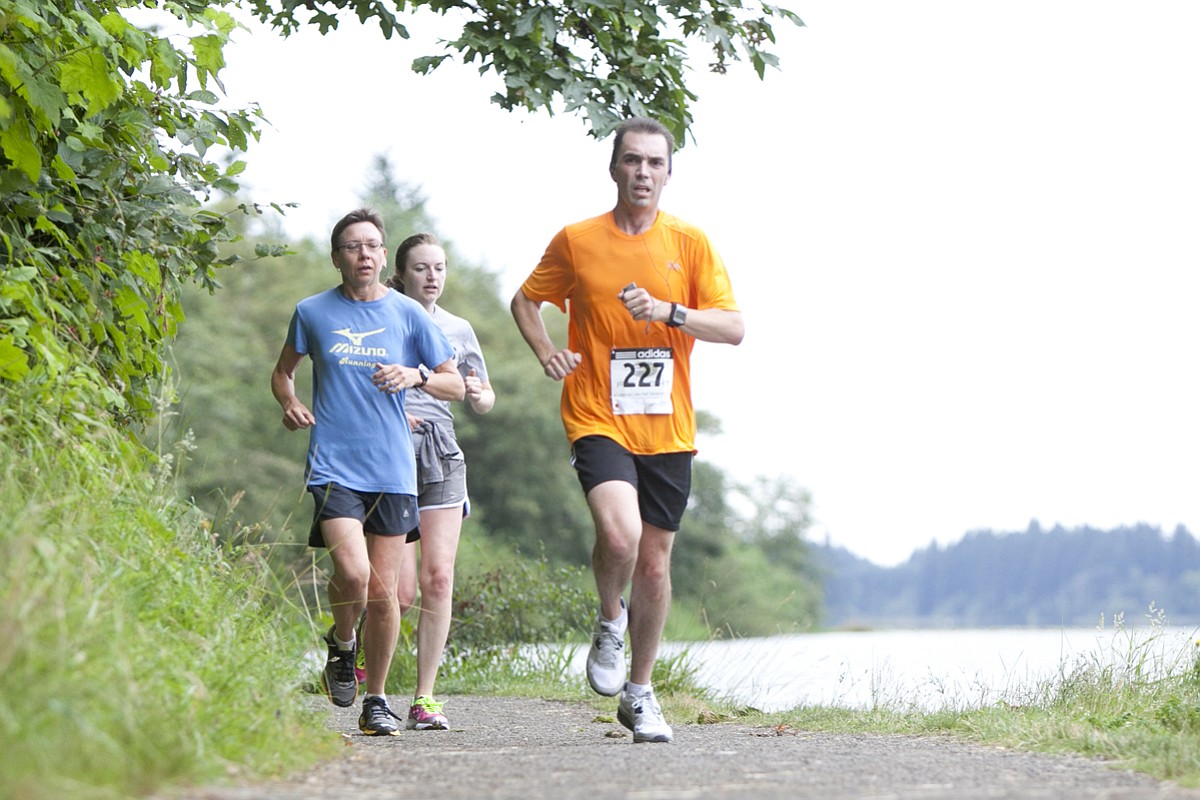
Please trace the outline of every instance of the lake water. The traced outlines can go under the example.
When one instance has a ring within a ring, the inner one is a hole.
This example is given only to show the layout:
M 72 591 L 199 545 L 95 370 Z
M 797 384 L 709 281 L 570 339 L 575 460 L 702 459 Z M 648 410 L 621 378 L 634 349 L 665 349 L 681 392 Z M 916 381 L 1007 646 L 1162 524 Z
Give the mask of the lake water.
M 666 643 L 660 650 L 660 658 L 684 652 L 700 683 L 720 695 L 767 712 L 808 705 L 868 708 L 877 705 L 921 709 L 978 707 L 1003 699 L 1017 704 L 1042 683 L 1081 664 L 1140 664 L 1166 672 L 1193 663 L 1198 630 L 1191 628 L 1163 627 L 1120 629 L 990 629 L 833 632 L 682 644 Z M 587 651 L 583 648 L 572 661 L 572 670 L 582 675 Z

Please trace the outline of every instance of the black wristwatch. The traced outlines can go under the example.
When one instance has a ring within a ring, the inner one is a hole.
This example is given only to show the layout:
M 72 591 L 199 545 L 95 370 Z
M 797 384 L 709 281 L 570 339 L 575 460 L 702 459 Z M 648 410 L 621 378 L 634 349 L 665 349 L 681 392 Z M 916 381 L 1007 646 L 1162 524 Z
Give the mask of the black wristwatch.
M 419 388 L 424 387 L 427 383 L 432 372 L 423 363 L 417 367 L 421 377 L 421 382 L 413 388 Z
M 670 314 L 666 324 L 670 327 L 681 327 L 686 323 L 687 315 L 687 308 L 672 301 Z

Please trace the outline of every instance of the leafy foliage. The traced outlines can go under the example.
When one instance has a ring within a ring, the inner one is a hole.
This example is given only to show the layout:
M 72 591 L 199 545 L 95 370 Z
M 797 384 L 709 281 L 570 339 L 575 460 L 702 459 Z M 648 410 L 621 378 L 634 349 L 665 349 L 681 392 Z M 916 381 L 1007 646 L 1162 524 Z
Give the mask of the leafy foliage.
M 464 20 L 458 37 L 442 44 L 447 52 L 417 57 L 412 63 L 412 71 L 425 75 L 456 54 L 464 63 L 477 64 L 481 75 L 491 71 L 503 78 L 504 88 L 491 99 L 507 111 L 513 109 L 580 112 L 589 120 L 594 137 L 605 138 L 624 117 L 654 116 L 670 128 L 682 145 L 692 121 L 690 106 L 697 97 L 685 87 L 689 63 L 688 40 L 703 42 L 712 54 L 708 69 L 723 74 L 732 62 L 747 60 L 761 79 L 767 66 L 778 67 L 778 58 L 765 48 L 776 41 L 772 21 L 781 20 L 802 26 L 801 18 L 785 8 L 758 2 L 698 0 L 601 0 L 565 0 L 556 3 L 504 0 L 476 3 L 471 0 L 396 0 L 396 12 L 424 10 Z M 256 16 L 288 34 L 305 24 L 317 24 L 323 33 L 338 26 L 338 13 L 348 9 L 361 21 L 377 19 L 384 36 L 410 37 L 407 29 L 387 5 L 377 0 L 250 0 Z
M 785 478 L 760 479 L 754 487 L 731 485 L 722 471 L 710 462 L 695 462 L 692 491 L 684 524 L 673 552 L 674 595 L 710 636 L 754 636 L 801 631 L 813 628 L 823 616 L 821 584 L 805 539 L 810 523 L 808 494 Z
M 454 601 L 450 645 L 456 653 L 484 652 L 517 644 L 534 644 L 569 641 L 577 637 L 593 614 L 595 605 L 590 576 L 578 566 L 554 566 L 543 557 L 537 560 L 525 559 L 475 575 L 468 575 L 457 584 Z
M 203 2 L 173 3 L 171 11 L 193 31 L 183 45 L 127 21 L 118 3 L 0 1 L 0 310 L 0 382 L 21 382 L 36 389 L 33 420 L 48 414 L 86 428 L 103 423 L 109 413 L 119 422 L 144 421 L 153 411 L 154 384 L 162 377 L 161 351 L 183 318 L 177 295 L 182 284 L 193 280 L 213 288 L 215 268 L 228 261 L 217 250 L 230 236 L 225 218 L 200 207 L 215 192 L 234 190 L 244 162 L 215 163 L 207 154 L 216 145 L 237 153 L 256 137 L 257 110 L 221 110 L 212 88 L 224 63 L 220 52 L 235 24 L 230 15 Z M 27 424 L 29 415 L 2 408 L 5 427 Z

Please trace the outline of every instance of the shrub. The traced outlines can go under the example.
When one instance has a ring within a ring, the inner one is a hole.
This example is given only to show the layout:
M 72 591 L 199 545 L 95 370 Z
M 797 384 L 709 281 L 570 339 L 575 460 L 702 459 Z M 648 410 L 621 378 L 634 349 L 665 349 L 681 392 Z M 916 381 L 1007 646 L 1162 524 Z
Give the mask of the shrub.
M 580 631 L 588 629 L 595 609 L 594 591 L 587 587 L 591 579 L 587 569 L 577 566 L 553 566 L 544 556 L 537 561 L 520 561 L 461 578 L 455 594 L 450 644 L 457 656 L 512 645 L 563 642 L 578 637 Z

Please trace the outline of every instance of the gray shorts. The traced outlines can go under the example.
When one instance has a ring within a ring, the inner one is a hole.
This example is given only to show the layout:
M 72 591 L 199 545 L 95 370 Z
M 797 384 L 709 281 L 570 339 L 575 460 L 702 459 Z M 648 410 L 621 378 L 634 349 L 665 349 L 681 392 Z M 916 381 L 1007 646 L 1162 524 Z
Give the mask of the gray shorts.
M 464 506 L 467 500 L 466 466 L 461 457 L 454 459 L 441 459 L 442 481 L 423 483 L 423 477 L 418 469 L 418 506 L 421 511 Z M 466 513 L 464 507 L 464 518 Z

